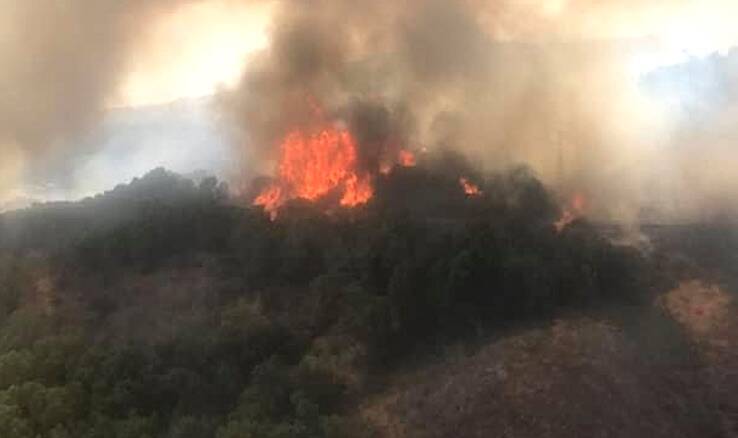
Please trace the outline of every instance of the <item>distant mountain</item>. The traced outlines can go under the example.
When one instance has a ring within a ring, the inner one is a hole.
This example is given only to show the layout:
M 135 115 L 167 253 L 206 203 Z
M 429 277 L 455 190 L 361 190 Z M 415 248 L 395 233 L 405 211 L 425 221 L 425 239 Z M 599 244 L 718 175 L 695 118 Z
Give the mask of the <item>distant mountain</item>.
M 90 139 L 97 144 L 97 150 L 77 171 L 78 178 L 83 181 L 99 181 L 96 192 L 121 181 L 126 181 L 151 169 L 160 166 L 182 174 L 200 170 L 212 173 L 220 173 L 232 163 L 230 146 L 222 128 L 218 125 L 217 116 L 212 107 L 212 100 L 208 98 L 182 100 L 163 105 L 112 110 L 96 134 Z
M 227 194 L 227 188 L 213 177 L 202 177 L 196 182 L 161 167 L 148 172 L 142 177 L 133 179 L 127 184 L 120 184 L 113 189 L 78 201 L 64 201 L 36 203 L 27 208 L 6 212 L 0 215 L 0 249 L 22 247 L 44 249 L 51 249 L 63 247 L 87 236 L 103 233 L 127 223 L 147 218 L 151 215 L 179 211 L 225 198 Z

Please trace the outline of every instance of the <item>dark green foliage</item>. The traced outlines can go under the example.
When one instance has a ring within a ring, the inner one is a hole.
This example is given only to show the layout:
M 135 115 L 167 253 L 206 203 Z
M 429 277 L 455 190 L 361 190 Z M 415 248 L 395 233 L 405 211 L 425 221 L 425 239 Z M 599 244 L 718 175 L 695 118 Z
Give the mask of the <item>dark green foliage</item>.
M 557 235 L 550 224 L 559 214 L 543 186 L 524 169 L 483 179 L 456 157 L 448 156 L 442 170 L 434 168 L 438 163 L 398 170 L 376 181 L 376 196 L 367 206 L 326 214 L 321 204 L 291 203 L 273 223 L 258 209 L 234 207 L 214 178 L 196 184 L 161 170 L 98 197 L 73 204 L 39 206 L 1 217 L 0 253 L 0 437 L 144 438 L 359 437 L 365 426 L 342 413 L 369 373 L 382 371 L 417 345 L 525 319 L 549 317 L 560 308 L 638 297 L 644 288 L 639 255 L 613 247 L 582 222 Z M 461 173 L 476 180 L 484 195 L 467 198 L 457 183 Z

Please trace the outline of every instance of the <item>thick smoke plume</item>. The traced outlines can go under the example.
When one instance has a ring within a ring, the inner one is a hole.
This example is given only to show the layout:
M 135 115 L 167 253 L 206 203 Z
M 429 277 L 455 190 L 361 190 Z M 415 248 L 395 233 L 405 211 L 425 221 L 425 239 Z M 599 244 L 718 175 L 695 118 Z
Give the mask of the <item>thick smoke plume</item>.
M 360 142 L 361 165 L 372 171 L 383 157 L 401 147 L 416 151 L 458 150 L 485 171 L 526 164 L 563 198 L 586 196 L 588 215 L 604 219 L 634 222 L 700 220 L 729 212 L 738 192 L 731 165 L 738 161 L 729 145 L 734 132 L 731 103 L 699 123 L 684 123 L 644 96 L 630 70 L 634 55 L 654 45 L 653 35 L 676 41 L 687 47 L 723 49 L 738 43 L 738 31 L 730 21 L 738 10 L 736 3 L 719 0 L 596 1 L 590 0 L 432 0 L 420 1 L 296 0 L 279 2 L 273 19 L 269 49 L 253 58 L 237 90 L 222 93 L 222 101 L 237 132 L 248 180 L 256 173 L 271 173 L 277 144 L 290 129 L 312 121 L 318 108 L 326 118 L 346 123 Z M 137 46 L 155 20 L 185 3 L 210 0 L 26 0 L 0 0 L 0 193 L 0 198 L 22 177 L 62 173 L 77 160 L 80 151 L 72 139 L 96 121 L 116 91 Z M 232 0 L 234 4 L 257 0 Z
M 527 34 L 510 24 L 525 17 L 511 5 L 491 9 L 490 2 L 431 0 L 423 2 L 376 1 L 356 7 L 356 2 L 345 0 L 323 0 L 314 2 L 287 2 L 273 22 L 272 47 L 253 61 L 238 90 L 223 97 L 226 107 L 242 133 L 252 172 L 270 172 L 277 145 L 288 130 L 310 120 L 315 106 L 350 125 L 358 137 L 365 161 L 371 166 L 375 157 L 400 144 L 406 148 L 429 151 L 451 149 L 463 152 L 484 170 L 496 170 L 525 163 L 566 198 L 581 192 L 590 199 L 591 213 L 612 219 L 634 220 L 638 214 L 639 184 L 635 176 L 651 138 L 642 132 L 659 133 L 660 121 L 644 112 L 633 85 L 623 80 L 625 60 L 631 48 L 629 41 L 611 42 L 532 38 L 530 42 L 501 42 L 500 35 Z

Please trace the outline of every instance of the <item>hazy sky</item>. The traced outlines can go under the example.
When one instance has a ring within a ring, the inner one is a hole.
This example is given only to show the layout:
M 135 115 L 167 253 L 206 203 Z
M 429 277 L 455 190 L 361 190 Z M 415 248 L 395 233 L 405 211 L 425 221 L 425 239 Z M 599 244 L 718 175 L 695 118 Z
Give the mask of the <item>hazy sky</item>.
M 689 56 L 704 56 L 716 51 L 723 52 L 738 44 L 738 29 L 733 18 L 738 15 L 738 2 L 730 0 L 495 0 L 474 1 L 483 4 L 480 18 L 489 22 L 489 32 L 497 39 L 504 41 L 531 41 L 611 39 L 649 39 L 649 43 L 632 60 L 634 72 L 648 71 L 660 65 L 677 63 Z M 158 17 L 148 29 L 141 29 L 143 37 L 129 59 L 116 96 L 111 96 L 110 105 L 137 105 L 170 101 L 180 98 L 212 94 L 219 87 L 233 86 L 238 80 L 250 53 L 268 46 L 270 19 L 279 1 L 204 0 L 185 3 Z

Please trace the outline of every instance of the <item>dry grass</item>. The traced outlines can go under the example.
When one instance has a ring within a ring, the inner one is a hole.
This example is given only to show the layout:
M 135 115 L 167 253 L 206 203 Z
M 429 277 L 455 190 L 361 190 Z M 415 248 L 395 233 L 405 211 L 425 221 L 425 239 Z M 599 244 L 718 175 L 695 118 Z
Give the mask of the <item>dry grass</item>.
M 727 323 L 732 314 L 733 306 L 733 298 L 718 286 L 705 284 L 696 280 L 682 282 L 678 287 L 663 296 L 661 302 L 671 316 L 685 328 L 689 334 L 699 341 L 708 340 Z
M 717 408 L 720 413 L 723 431 L 726 437 L 738 437 L 738 309 L 733 296 L 717 286 L 694 281 L 684 283 L 664 296 L 662 303 L 675 320 L 681 324 L 690 338 L 695 342 L 705 363 L 704 375 L 706 380 L 713 390 L 717 400 Z
M 403 379 L 390 390 L 367 403 L 362 410 L 364 418 L 373 423 L 382 437 L 628 437 L 701 437 L 720 436 L 716 420 L 705 407 L 709 401 L 689 363 L 656 361 L 644 355 L 638 344 L 614 324 L 583 318 L 556 321 L 550 328 L 529 330 L 493 343 L 470 356 L 464 357 L 455 356 Z

